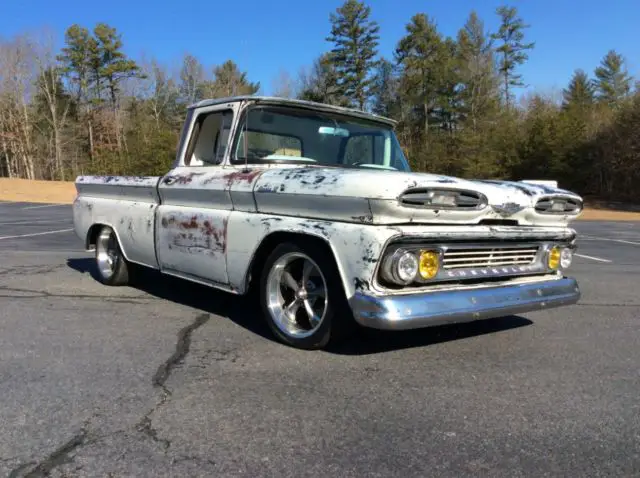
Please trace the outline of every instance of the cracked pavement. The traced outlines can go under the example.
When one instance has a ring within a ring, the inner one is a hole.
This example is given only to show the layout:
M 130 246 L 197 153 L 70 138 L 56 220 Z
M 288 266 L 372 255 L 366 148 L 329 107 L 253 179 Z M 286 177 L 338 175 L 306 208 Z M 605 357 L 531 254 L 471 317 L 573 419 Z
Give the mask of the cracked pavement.
M 452 476 L 640 476 L 640 373 L 640 300 L 637 277 L 640 272 L 640 246 L 589 239 L 580 242 L 580 253 L 613 261 L 608 263 L 577 259 L 573 269 L 581 284 L 584 298 L 578 306 L 473 324 L 406 333 L 364 332 L 346 346 L 326 352 L 302 352 L 274 343 L 253 307 L 245 301 L 192 283 L 142 273 L 137 287 L 107 288 L 91 277 L 91 260 L 72 233 L 0 241 L 0 475 L 13 477 L 230 476 Z M 0 205 L 0 236 L 46 231 L 45 218 L 61 229 L 71 221 L 68 207 L 21 210 L 19 204 Z M 579 223 L 577 228 L 589 234 L 640 243 L 640 223 Z M 17 230 L 2 225 L 20 215 L 38 220 Z

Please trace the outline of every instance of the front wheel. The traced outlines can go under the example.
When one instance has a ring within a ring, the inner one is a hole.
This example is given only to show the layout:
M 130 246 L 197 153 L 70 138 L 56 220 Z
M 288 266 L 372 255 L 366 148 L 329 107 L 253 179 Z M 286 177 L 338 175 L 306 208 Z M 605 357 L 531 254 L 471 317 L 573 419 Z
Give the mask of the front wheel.
M 126 285 L 129 281 L 129 269 L 128 264 L 123 254 L 116 235 L 112 228 L 107 226 L 103 226 L 97 236 L 95 258 L 99 279 L 104 285 L 119 286 Z
M 347 333 L 353 330 L 353 319 L 345 299 L 340 277 L 331 254 L 315 245 L 303 247 L 290 243 L 278 245 L 268 258 L 262 271 L 260 283 L 260 300 L 262 309 L 271 330 L 282 342 L 300 349 L 323 349 L 330 341 L 334 342 L 346 337 Z

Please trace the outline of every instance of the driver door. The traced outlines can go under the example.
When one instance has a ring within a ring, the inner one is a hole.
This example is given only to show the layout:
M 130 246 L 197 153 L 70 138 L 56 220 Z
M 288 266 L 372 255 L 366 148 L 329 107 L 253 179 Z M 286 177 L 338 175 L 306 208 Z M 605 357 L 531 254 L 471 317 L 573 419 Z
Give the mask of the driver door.
M 221 284 L 228 284 L 226 261 L 227 224 L 233 206 L 224 176 L 230 172 L 221 167 L 227 153 L 232 121 L 237 107 L 233 104 L 223 104 L 200 110 L 192 121 L 191 133 L 180 162 L 165 176 L 161 179 L 158 187 L 160 200 L 156 224 L 156 243 L 159 267 L 161 271 L 175 275 Z

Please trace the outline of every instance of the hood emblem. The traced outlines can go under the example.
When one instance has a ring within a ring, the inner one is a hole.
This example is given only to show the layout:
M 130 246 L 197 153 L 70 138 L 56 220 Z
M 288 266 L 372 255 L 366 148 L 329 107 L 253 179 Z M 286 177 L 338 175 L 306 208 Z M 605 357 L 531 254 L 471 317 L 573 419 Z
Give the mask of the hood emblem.
M 525 206 L 515 203 L 506 203 L 498 205 L 492 205 L 491 208 L 501 216 L 510 216 L 524 209 Z

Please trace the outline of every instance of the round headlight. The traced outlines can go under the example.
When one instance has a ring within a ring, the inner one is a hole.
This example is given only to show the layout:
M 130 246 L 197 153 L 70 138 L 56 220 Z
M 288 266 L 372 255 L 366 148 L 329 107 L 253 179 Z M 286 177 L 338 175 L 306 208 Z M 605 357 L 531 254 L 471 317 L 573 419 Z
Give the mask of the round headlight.
M 415 277 L 418 271 L 418 260 L 414 254 L 410 252 L 404 252 L 400 255 L 399 255 L 396 262 L 395 273 L 397 277 L 400 281 L 404 283 L 408 283 L 412 281 Z
M 548 260 L 548 267 L 551 269 L 558 269 L 560 262 L 561 252 L 561 248 L 557 246 L 555 246 L 549 251 Z
M 572 262 L 573 251 L 569 248 L 563 248 L 560 255 L 560 266 L 564 269 L 569 268 Z
M 420 255 L 419 264 L 419 272 L 421 277 L 428 280 L 434 278 L 437 274 L 439 269 L 440 261 L 439 254 L 435 251 L 426 250 L 428 251 L 421 251 Z

